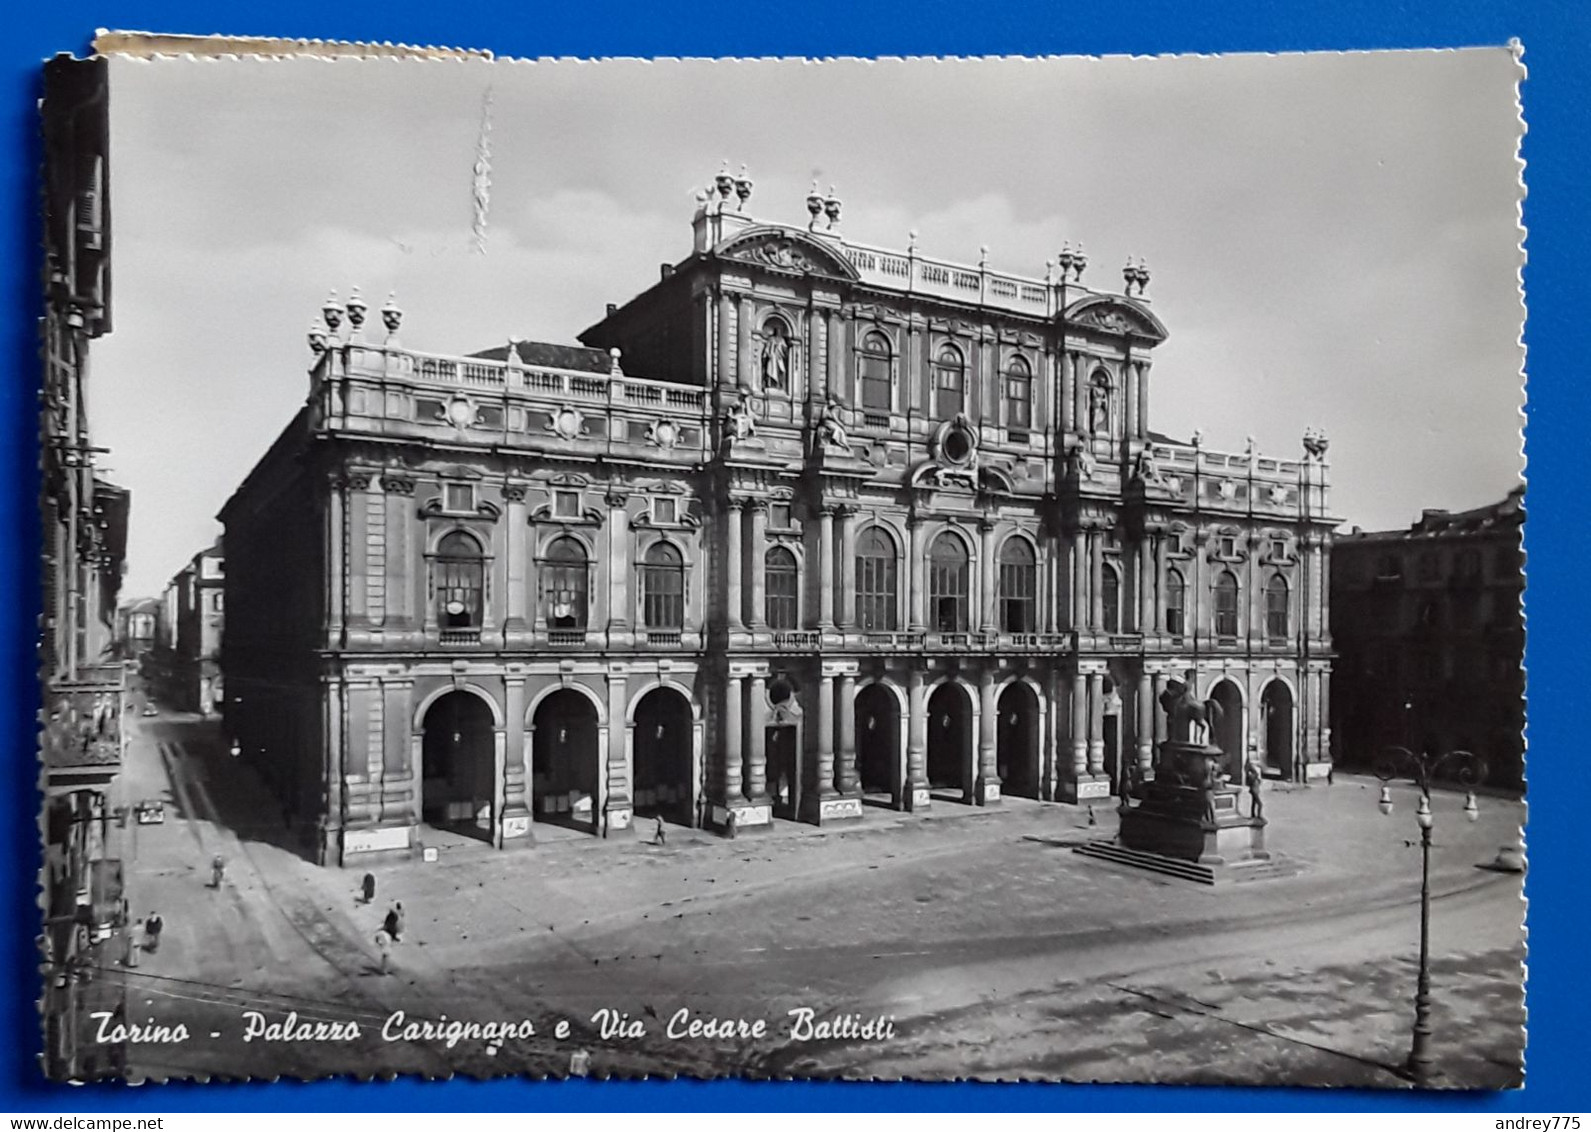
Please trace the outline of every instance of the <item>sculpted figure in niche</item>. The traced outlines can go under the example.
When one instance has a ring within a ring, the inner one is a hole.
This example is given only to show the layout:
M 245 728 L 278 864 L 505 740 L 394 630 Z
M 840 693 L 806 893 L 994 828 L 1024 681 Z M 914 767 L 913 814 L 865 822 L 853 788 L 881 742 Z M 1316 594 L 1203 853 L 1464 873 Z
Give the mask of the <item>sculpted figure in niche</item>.
M 1090 392 L 1090 417 L 1091 431 L 1096 435 L 1108 435 L 1110 431 L 1110 386 L 1107 378 L 1101 373 L 1095 377 Z
M 761 362 L 761 377 L 764 390 L 788 391 L 790 387 L 791 342 L 781 321 L 771 320 L 764 326 Z

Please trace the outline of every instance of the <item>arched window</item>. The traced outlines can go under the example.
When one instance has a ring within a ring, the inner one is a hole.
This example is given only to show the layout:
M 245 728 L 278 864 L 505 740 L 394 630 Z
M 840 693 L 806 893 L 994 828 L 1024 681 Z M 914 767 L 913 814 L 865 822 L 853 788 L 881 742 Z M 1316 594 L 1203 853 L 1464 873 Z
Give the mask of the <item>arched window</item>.
M 1289 603 L 1289 587 L 1284 577 L 1279 574 L 1274 576 L 1267 582 L 1265 594 L 1266 628 L 1267 637 L 1272 640 L 1284 640 L 1288 637 L 1290 616 Z
M 1006 633 L 1030 633 L 1036 631 L 1036 561 L 1032 546 L 1023 537 L 1008 538 L 1001 550 L 999 562 L 999 584 L 1001 628 Z
M 798 627 L 799 606 L 798 595 L 798 566 L 794 554 L 786 548 L 777 546 L 768 550 L 765 556 L 765 616 L 769 627 L 774 630 L 791 630 Z
M 650 629 L 681 629 L 684 623 L 684 568 L 680 551 L 670 543 L 661 541 L 653 544 L 646 552 L 642 566 L 643 616 L 645 626 Z
M 1105 562 L 1102 569 L 1102 600 L 1103 630 L 1108 633 L 1118 633 L 1122 632 L 1121 625 L 1120 576 L 1114 565 Z
M 887 413 L 892 410 L 892 353 L 889 341 L 883 334 L 873 330 L 863 337 L 859 357 L 859 372 L 861 388 L 861 401 L 864 411 Z
M 549 627 L 555 629 L 581 629 L 588 625 L 588 592 L 589 578 L 588 559 L 584 548 L 578 540 L 565 536 L 554 540 L 547 549 L 541 570 L 544 615 Z
M 949 419 L 965 411 L 965 365 L 961 354 L 954 346 L 946 345 L 940 349 L 933 366 L 936 410 L 940 419 Z
M 944 633 L 966 632 L 968 627 L 969 556 L 964 544 L 955 536 L 945 533 L 936 539 L 930 551 L 929 572 L 929 593 L 933 623 L 937 631 Z
M 1178 636 L 1184 635 L 1186 631 L 1185 613 L 1186 585 L 1181 573 L 1174 568 L 1167 571 L 1164 594 L 1166 631 L 1169 635 Z
M 442 628 L 479 628 L 483 622 L 484 561 L 481 545 L 471 535 L 458 531 L 447 533 L 438 543 L 435 561 L 435 577 L 434 592 L 438 607 L 437 620 Z
M 855 600 L 857 621 L 862 631 L 889 632 L 897 629 L 897 556 L 893 539 L 881 528 L 871 527 L 858 538 L 855 567 Z
M 1025 359 L 1018 355 L 1011 358 L 1005 374 L 1005 425 L 1009 431 L 1025 433 L 1031 428 L 1032 416 L 1032 375 L 1030 366 Z
M 1222 571 L 1215 584 L 1214 632 L 1219 637 L 1236 637 L 1239 631 L 1238 601 L 1239 589 L 1236 577 L 1229 571 Z
M 763 325 L 760 366 L 762 388 L 767 391 L 789 392 L 791 388 L 791 372 L 794 355 L 789 329 L 781 318 L 771 318 Z

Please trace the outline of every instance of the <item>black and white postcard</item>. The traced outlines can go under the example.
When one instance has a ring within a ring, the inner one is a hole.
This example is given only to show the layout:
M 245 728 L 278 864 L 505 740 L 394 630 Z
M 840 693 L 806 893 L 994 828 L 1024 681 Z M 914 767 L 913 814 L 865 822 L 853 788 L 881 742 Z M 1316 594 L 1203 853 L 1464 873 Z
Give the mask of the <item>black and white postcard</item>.
M 1524 1080 L 1524 851 L 1520 62 L 1516 49 L 1141 58 L 506 61 L 478 52 L 113 35 L 94 57 L 45 65 L 41 837 L 39 944 L 40 1066 L 51 1080 L 527 1076 L 1026 1080 L 1498 1089 Z

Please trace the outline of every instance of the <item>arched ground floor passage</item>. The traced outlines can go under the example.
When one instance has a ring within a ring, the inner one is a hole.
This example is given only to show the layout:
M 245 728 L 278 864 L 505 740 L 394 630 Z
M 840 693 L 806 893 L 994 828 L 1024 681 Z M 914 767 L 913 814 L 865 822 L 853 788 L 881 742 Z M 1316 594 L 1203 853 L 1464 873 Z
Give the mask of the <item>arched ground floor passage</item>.
M 556 827 L 607 837 L 633 829 L 650 838 L 654 822 L 722 826 L 731 810 L 743 830 L 779 817 L 818 822 L 861 815 L 865 804 L 910 810 L 929 804 L 989 803 L 1006 794 L 1046 801 L 1084 802 L 1108 797 L 1153 771 L 1166 730 L 1158 695 L 1192 663 L 1158 658 L 1149 671 L 1114 658 L 1053 668 L 960 662 L 919 666 L 873 658 L 780 664 L 732 657 L 727 671 L 531 672 L 382 671 L 306 687 L 304 703 L 274 708 L 263 690 L 238 679 L 228 693 L 228 727 L 236 725 L 243 753 L 276 762 L 268 752 L 303 751 L 296 765 L 276 768 L 280 790 L 299 799 L 304 824 L 321 829 L 329 857 L 420 849 L 425 826 L 506 847 L 556 835 Z M 1199 691 L 1224 707 L 1215 740 L 1228 755 L 1227 773 L 1240 780 L 1244 758 L 1256 758 L 1273 774 L 1289 756 L 1302 773 L 1324 777 L 1330 730 L 1320 724 L 1328 675 L 1199 663 Z M 325 767 L 347 770 L 328 781 Z
M 600 819 L 599 787 L 603 754 L 598 709 L 588 694 L 570 688 L 560 688 L 543 697 L 534 709 L 531 726 L 531 813 L 533 820 L 595 833 Z
M 421 790 L 420 813 L 424 823 L 485 841 L 494 840 L 497 797 L 497 739 L 491 707 L 480 697 L 468 691 L 452 691 L 432 702 L 423 715 L 420 772 Z

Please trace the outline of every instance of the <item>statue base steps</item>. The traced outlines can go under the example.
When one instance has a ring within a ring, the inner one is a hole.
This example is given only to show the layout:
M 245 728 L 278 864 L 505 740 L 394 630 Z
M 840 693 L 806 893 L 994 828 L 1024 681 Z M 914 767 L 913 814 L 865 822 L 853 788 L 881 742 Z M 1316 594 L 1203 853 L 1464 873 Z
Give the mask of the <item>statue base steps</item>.
M 1279 879 L 1295 875 L 1301 870 L 1296 862 L 1276 857 L 1254 858 L 1224 865 L 1212 865 L 1130 848 L 1113 841 L 1095 841 L 1076 846 L 1074 852 L 1087 857 L 1213 887 L 1239 883 Z

